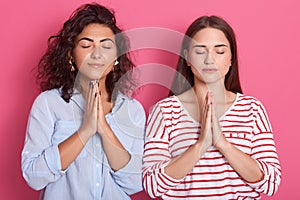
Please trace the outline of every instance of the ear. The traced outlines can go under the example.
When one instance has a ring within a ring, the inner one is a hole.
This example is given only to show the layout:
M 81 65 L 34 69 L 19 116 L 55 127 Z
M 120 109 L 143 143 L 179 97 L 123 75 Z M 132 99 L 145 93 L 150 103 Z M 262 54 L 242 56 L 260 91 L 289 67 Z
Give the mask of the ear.
M 188 53 L 186 49 L 184 49 L 184 52 L 183 50 L 185 60 L 187 60 L 188 56 Z
M 72 56 L 71 51 L 68 51 L 68 54 L 67 54 L 70 59 L 72 59 Z
M 188 52 L 185 48 L 183 52 L 184 53 L 184 57 L 187 64 L 187 66 L 191 66 L 191 65 L 188 58 Z

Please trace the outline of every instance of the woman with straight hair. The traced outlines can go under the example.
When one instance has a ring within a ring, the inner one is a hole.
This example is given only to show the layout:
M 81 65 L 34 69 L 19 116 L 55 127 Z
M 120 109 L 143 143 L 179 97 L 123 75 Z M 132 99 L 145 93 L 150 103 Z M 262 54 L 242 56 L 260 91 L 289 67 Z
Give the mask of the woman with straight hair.
M 234 31 L 226 21 L 216 16 L 204 16 L 195 20 L 187 30 L 182 45 L 181 54 L 177 66 L 177 72 L 170 92 L 171 96 L 160 101 L 155 105 L 148 119 L 146 131 L 145 147 L 143 159 L 143 184 L 146 191 L 151 197 L 160 197 L 164 199 L 260 199 L 260 192 L 271 196 L 277 191 L 281 178 L 281 170 L 270 124 L 265 108 L 260 101 L 253 97 L 243 94 L 239 80 L 237 48 Z

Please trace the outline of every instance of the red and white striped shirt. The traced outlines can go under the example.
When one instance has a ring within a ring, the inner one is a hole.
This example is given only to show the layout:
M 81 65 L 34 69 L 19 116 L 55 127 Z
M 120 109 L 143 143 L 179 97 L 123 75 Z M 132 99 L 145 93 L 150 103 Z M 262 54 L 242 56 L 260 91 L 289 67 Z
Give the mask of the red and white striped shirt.
M 225 157 L 214 147 L 210 147 L 193 168 L 183 179 L 177 180 L 167 175 L 164 171 L 164 169 L 172 158 L 181 154 L 197 141 L 201 124 L 195 121 L 186 111 L 177 97 L 173 96 L 167 98 L 157 103 L 149 116 L 147 126 L 145 147 L 143 161 L 143 182 L 145 190 L 152 198 L 161 196 L 164 199 L 260 199 L 260 192 L 268 195 L 272 195 L 277 191 L 281 178 L 281 170 L 273 138 L 273 133 L 268 118 L 267 114 L 261 102 L 250 96 L 246 96 L 238 93 L 235 101 L 232 105 L 220 119 L 220 124 L 224 135 L 230 142 L 242 151 L 255 159 L 264 175 L 261 181 L 251 183 L 243 180 L 229 164 Z

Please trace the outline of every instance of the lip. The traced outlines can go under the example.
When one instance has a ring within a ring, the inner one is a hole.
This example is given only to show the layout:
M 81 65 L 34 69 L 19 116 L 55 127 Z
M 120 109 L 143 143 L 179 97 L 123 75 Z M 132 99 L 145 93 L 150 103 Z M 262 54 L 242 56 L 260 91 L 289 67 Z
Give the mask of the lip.
M 214 73 L 218 71 L 216 68 L 205 68 L 201 70 L 204 72 L 207 73 Z
M 92 67 L 98 69 L 96 68 L 101 68 L 105 66 L 104 64 L 96 63 L 88 63 L 88 66 Z

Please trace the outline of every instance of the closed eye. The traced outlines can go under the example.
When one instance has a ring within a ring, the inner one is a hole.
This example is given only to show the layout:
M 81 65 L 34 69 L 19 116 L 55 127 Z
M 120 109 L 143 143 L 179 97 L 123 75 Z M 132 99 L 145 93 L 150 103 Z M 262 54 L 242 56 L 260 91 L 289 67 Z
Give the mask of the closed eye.
M 83 45 L 80 47 L 85 48 L 89 48 L 91 46 L 89 45 Z
M 101 47 L 105 49 L 112 49 L 114 47 L 114 43 L 110 40 L 105 40 L 101 42 Z
M 102 45 L 102 48 L 107 49 L 111 49 L 112 47 L 113 46 Z

